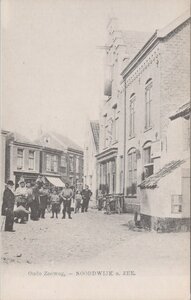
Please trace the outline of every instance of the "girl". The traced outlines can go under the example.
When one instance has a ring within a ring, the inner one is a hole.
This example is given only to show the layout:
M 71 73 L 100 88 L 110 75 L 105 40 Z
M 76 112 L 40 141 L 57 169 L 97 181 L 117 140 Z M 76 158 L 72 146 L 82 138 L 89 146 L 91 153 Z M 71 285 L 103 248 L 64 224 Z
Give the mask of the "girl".
M 54 214 L 56 214 L 56 218 L 58 218 L 58 213 L 60 209 L 60 200 L 58 195 L 57 194 L 56 190 L 54 190 L 52 195 L 51 196 L 51 200 L 50 198 L 52 210 L 52 214 L 51 218 L 54 218 Z
M 75 197 L 75 213 L 79 212 L 79 210 L 81 206 L 82 197 L 79 191 L 77 189 Z

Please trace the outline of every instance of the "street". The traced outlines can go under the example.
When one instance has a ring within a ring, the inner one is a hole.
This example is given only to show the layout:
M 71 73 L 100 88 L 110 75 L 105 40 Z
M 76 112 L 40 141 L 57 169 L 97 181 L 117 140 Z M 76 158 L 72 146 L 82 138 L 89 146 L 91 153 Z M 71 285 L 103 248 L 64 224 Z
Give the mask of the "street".
M 94 209 L 90 209 L 88 213 L 72 214 L 73 219 L 61 219 L 62 215 L 60 213 L 58 218 L 50 219 L 51 214 L 46 214 L 46 218 L 38 221 L 30 221 L 26 224 L 14 224 L 15 233 L 2 232 L 3 255 L 2 260 L 6 263 L 11 263 L 46 264 L 47 262 L 53 264 L 82 264 L 90 262 L 102 264 L 108 262 L 112 265 L 122 266 L 124 263 L 128 266 L 132 266 L 134 270 L 139 270 L 142 272 L 150 272 L 150 269 L 157 270 L 160 266 L 160 271 L 164 272 L 169 272 L 169 266 L 176 272 L 183 274 L 187 267 L 187 263 L 189 255 L 189 233 L 168 233 L 164 234 L 153 232 L 138 232 L 129 230 L 127 226 L 128 221 L 133 219 L 133 215 L 129 214 L 119 214 L 107 215 Z
M 24 295 L 28 295 L 28 299 L 48 300 L 55 299 L 65 300 L 98 299 L 102 300 L 109 299 L 129 299 L 133 300 L 146 299 L 161 299 L 165 300 L 172 299 L 187 299 L 182 297 L 189 288 L 189 233 L 174 233 L 138 232 L 129 230 L 127 224 L 134 216 L 130 214 L 119 214 L 108 215 L 91 208 L 87 213 L 72 214 L 73 219 L 61 219 L 61 213 L 57 219 L 51 219 L 51 214 L 46 214 L 46 218 L 38 221 L 30 221 L 26 224 L 14 224 L 15 233 L 2 232 L 2 251 L 3 271 L 2 282 L 4 299 L 12 300 L 11 288 L 15 289 L 16 285 L 19 299 L 27 300 Z M 37 298 L 40 292 L 41 297 Z

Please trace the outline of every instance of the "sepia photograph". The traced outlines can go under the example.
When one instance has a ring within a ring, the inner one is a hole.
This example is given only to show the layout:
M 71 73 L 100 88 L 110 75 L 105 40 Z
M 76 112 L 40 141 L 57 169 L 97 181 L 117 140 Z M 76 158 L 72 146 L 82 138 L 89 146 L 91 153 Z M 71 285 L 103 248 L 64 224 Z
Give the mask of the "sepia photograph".
M 190 300 L 190 118 L 191 114 L 190 95 L 190 0 L 1 0 L 0 122 L 1 129 L 0 150 L 0 209 L 1 243 L 0 300 Z

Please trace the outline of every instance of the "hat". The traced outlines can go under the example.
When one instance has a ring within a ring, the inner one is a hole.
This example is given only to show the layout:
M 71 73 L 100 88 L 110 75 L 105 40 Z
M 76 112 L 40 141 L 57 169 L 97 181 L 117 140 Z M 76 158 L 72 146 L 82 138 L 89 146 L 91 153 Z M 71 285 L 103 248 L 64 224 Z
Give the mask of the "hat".
M 15 183 L 11 180 L 8 180 L 7 183 L 7 185 L 9 185 L 13 186 L 14 184 Z
M 26 183 L 25 182 L 24 178 L 20 178 L 19 182 L 18 183 L 18 184 L 22 183 Z

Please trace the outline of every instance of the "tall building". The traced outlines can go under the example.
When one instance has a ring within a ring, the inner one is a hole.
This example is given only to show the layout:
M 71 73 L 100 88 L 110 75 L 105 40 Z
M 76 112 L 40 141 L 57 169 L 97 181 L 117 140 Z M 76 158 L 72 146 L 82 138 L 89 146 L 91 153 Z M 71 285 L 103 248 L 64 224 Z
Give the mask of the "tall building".
M 188 179 L 189 169 L 189 117 L 190 109 L 187 102 L 190 101 L 190 13 L 186 12 L 164 28 L 151 34 L 141 46 L 135 47 L 136 39 L 126 39 L 129 43 L 126 48 L 119 37 L 123 36 L 119 30 L 109 29 L 110 42 L 107 46 L 107 59 L 111 59 L 109 63 L 112 76 L 106 83 L 106 91 L 108 96 L 103 102 L 100 113 L 100 149 L 97 158 L 100 167 L 99 174 L 100 187 L 106 186 L 106 192 L 113 194 L 121 192 L 124 197 L 123 212 L 139 212 L 141 216 L 141 221 L 144 226 L 149 228 L 170 230 L 181 230 L 181 226 L 187 229 L 189 220 L 188 216 L 189 198 L 188 193 L 189 183 Z M 184 111 L 185 106 L 187 115 L 180 114 L 176 121 L 172 112 Z M 183 143 L 187 145 L 187 151 L 184 150 Z M 180 212 L 176 211 L 178 204 Z M 178 143 L 182 147 L 175 147 Z M 175 131 L 172 136 L 172 127 Z M 142 35 L 140 32 L 139 43 Z M 173 185 L 169 184 L 172 179 Z
M 105 64 L 105 73 L 104 96 L 100 107 L 100 129 L 99 152 L 97 155 L 98 169 L 98 188 L 104 192 L 111 194 L 116 193 L 123 193 L 124 189 L 124 137 L 125 133 L 124 122 L 124 101 L 122 92 L 121 79 L 122 81 L 121 73 L 124 63 L 132 57 L 141 46 L 143 46 L 150 34 L 141 32 L 122 31 L 118 29 L 117 19 L 111 19 L 107 27 L 108 40 L 105 46 L 106 51 Z

